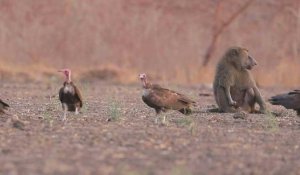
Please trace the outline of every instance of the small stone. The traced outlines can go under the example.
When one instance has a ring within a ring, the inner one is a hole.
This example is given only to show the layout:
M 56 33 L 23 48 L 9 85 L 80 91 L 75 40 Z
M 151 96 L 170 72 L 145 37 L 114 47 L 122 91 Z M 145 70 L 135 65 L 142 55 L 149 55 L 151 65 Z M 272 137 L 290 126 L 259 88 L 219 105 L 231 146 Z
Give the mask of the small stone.
M 247 119 L 247 113 L 243 112 L 237 112 L 239 113 L 235 113 L 233 116 L 234 119 Z

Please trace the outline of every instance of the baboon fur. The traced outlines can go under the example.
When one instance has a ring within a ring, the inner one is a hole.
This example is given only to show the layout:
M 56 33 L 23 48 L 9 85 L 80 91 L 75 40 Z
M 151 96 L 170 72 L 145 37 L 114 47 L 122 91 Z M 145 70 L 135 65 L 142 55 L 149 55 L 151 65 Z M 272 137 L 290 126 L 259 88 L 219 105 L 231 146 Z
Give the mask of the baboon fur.
M 256 112 L 255 109 L 255 103 L 259 104 L 260 108 L 259 112 L 266 113 L 266 106 L 254 79 L 250 71 L 257 64 L 256 60 L 249 56 L 248 50 L 244 48 L 238 47 L 233 47 L 228 49 L 219 62 L 216 68 L 216 72 L 214 81 L 213 86 L 215 99 L 218 106 L 220 112 L 225 112 L 232 113 L 236 112 L 241 111 L 252 113 Z

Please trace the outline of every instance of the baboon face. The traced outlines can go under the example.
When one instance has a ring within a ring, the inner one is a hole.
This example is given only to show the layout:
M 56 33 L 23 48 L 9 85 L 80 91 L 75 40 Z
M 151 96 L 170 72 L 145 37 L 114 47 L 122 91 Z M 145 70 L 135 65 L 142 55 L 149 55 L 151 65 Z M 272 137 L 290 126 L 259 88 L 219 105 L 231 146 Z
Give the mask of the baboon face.
M 240 70 L 244 70 L 246 69 L 251 70 L 255 65 L 256 67 L 257 63 L 255 59 L 250 56 L 249 55 L 248 50 L 244 48 L 236 47 L 238 48 L 232 48 L 228 51 L 226 55 L 229 60 L 236 68 Z
M 251 70 L 255 65 L 256 67 L 257 63 L 255 59 L 250 56 L 249 55 L 247 50 L 247 53 L 245 57 L 244 56 L 245 60 L 245 61 L 243 65 L 241 66 L 245 69 Z

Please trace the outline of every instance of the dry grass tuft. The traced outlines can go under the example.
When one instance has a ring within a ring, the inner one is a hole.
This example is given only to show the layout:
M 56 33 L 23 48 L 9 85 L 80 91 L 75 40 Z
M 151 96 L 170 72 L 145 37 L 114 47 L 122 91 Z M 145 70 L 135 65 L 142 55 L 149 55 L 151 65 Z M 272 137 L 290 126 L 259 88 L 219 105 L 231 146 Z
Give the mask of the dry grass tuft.
M 3 62 L 0 65 L 0 80 L 5 81 L 26 82 L 30 81 L 47 82 L 45 83 L 53 82 L 53 79 L 57 80 L 62 76 L 57 71 L 61 67 L 53 67 L 49 66 L 45 63 L 39 62 L 24 66 L 16 65 Z M 124 84 L 138 83 L 137 75 L 142 72 L 136 69 L 126 68 L 122 68 L 113 64 L 107 64 L 101 66 L 85 68 L 87 67 L 70 67 L 73 71 L 73 77 L 74 79 L 86 82 L 99 81 L 109 81 Z M 300 74 L 299 64 L 296 62 L 287 62 L 283 60 L 277 65 L 271 69 L 267 67 L 265 68 L 260 66 L 253 70 L 254 76 L 259 86 L 266 87 L 274 86 L 277 87 L 295 88 L 299 87 L 300 81 L 300 77 L 295 75 Z M 187 84 L 185 85 L 205 83 L 210 85 L 213 81 L 215 69 L 214 65 L 205 67 L 196 65 L 191 65 L 183 69 L 178 67 L 164 73 L 153 71 L 146 72 L 153 82 L 165 82 L 177 84 Z

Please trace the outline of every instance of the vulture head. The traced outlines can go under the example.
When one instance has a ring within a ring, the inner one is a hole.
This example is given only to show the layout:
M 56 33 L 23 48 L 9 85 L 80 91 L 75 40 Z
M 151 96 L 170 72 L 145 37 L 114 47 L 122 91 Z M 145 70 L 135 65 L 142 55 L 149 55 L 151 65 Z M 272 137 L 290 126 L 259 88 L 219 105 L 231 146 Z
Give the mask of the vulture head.
M 65 75 L 66 79 L 67 82 L 71 82 L 71 70 L 69 69 L 62 69 L 57 72 L 61 72 Z
M 143 84 L 143 88 L 146 88 L 147 90 L 149 83 L 147 81 L 147 77 L 145 73 L 141 73 L 140 75 L 139 73 L 139 77 L 141 81 Z

